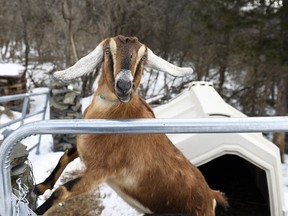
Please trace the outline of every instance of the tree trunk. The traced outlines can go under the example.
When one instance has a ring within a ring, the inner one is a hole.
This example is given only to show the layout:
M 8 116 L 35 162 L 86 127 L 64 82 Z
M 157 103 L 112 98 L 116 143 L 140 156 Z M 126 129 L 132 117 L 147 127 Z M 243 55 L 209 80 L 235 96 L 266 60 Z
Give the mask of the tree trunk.
M 276 108 L 276 115 L 281 116 L 285 116 L 287 113 L 287 90 L 288 81 L 287 77 L 280 80 L 277 87 L 278 90 Z M 280 151 L 281 161 L 284 162 L 283 159 L 284 159 L 283 156 L 285 152 L 285 133 L 283 132 L 279 133 L 275 133 L 273 139 L 274 143 L 279 147 Z
M 219 70 L 218 69 L 219 76 L 219 80 L 218 93 L 222 96 L 224 81 L 225 83 L 225 75 L 226 69 L 226 65 L 222 64 L 221 63 Z
M 26 80 L 26 76 L 28 68 L 29 61 L 29 57 L 30 47 L 28 37 L 28 19 L 30 14 L 29 13 L 29 5 L 27 5 L 21 0 L 19 1 L 22 9 L 21 11 L 22 25 L 23 38 L 25 46 L 25 52 L 24 59 L 25 57 L 24 67 L 25 67 L 24 71 L 22 75 L 22 79 L 25 80 Z
M 281 9 L 280 17 L 281 21 L 281 32 L 282 48 L 281 53 L 283 69 L 277 86 L 277 90 L 278 94 L 277 93 L 276 111 L 276 115 L 283 116 L 287 115 L 288 99 L 287 100 L 288 84 L 288 59 L 287 55 L 288 51 L 288 21 L 287 23 L 288 17 L 288 0 L 283 0 L 283 5 Z M 276 145 L 280 148 L 280 152 L 282 161 L 283 163 L 283 156 L 285 149 L 285 134 L 284 132 L 282 133 L 275 133 L 274 136 L 274 141 Z

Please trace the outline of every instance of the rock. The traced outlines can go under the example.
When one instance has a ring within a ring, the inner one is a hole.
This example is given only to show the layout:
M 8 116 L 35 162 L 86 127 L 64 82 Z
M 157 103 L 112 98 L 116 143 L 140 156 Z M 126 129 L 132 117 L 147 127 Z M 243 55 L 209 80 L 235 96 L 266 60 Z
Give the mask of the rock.
M 63 102 L 64 104 L 73 105 L 76 103 L 74 102 L 77 95 L 75 92 L 71 92 L 66 94 L 65 95 Z
M 76 135 L 74 134 L 67 134 L 67 136 L 65 136 L 61 139 L 65 142 L 68 143 L 73 143 L 76 138 Z
M 82 116 L 80 113 L 74 112 L 68 112 L 66 113 L 68 118 L 71 119 L 81 119 L 81 115 Z
M 11 167 L 13 168 L 22 164 L 26 161 L 29 153 L 28 152 L 26 148 L 27 148 L 26 146 L 21 143 L 18 143 L 14 148 L 12 151 L 10 159 L 11 161 Z
M 29 153 L 26 148 L 27 148 L 26 146 L 19 142 L 20 143 L 16 144 L 11 153 L 10 158 L 10 165 L 11 169 L 16 168 L 14 167 L 20 166 L 24 163 L 25 163 L 28 157 Z M 0 147 L 1 145 L 3 141 L 4 140 L 0 140 Z
M 78 101 L 75 102 L 77 103 L 73 106 L 71 106 L 71 108 L 74 112 L 79 111 L 81 112 L 81 103 Z
M 50 112 L 50 119 L 81 119 L 82 117 L 82 112 L 81 107 L 80 98 L 79 94 L 74 91 L 71 91 L 71 87 L 66 87 L 68 86 L 64 85 L 61 87 L 55 84 L 56 88 L 51 90 L 50 105 L 51 105 Z M 52 134 L 54 142 L 53 147 L 54 151 L 62 151 L 75 145 L 76 143 L 75 135 L 73 136 L 72 136 L 68 134 Z
M 64 85 L 66 84 L 64 84 L 60 82 L 52 82 L 49 84 L 50 88 L 55 89 L 60 89 L 66 86 Z
M 52 89 L 52 93 L 55 97 L 55 95 L 63 94 L 63 95 L 71 91 L 67 89 Z
M 52 98 L 51 97 L 50 102 L 51 106 L 56 108 L 56 110 L 58 110 L 62 111 L 67 110 L 69 106 L 67 105 L 62 104 L 58 103 Z
M 70 143 L 72 142 L 68 143 L 61 143 L 61 146 L 63 146 L 63 150 L 65 151 L 72 148 L 74 146 Z

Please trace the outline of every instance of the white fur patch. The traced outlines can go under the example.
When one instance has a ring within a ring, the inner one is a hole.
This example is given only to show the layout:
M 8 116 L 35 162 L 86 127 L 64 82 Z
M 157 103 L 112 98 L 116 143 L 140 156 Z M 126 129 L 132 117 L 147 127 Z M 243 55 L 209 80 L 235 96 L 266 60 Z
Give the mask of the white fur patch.
M 131 81 L 132 83 L 133 77 L 130 70 L 121 70 L 117 75 L 115 79 L 115 83 L 117 83 L 117 80 L 120 79 L 127 81 Z
M 136 200 L 131 197 L 122 191 L 119 186 L 110 181 L 107 181 L 107 183 L 121 198 L 131 206 L 136 209 L 139 213 L 143 213 L 150 214 L 152 213 L 151 210 L 144 206 Z M 129 179 L 129 180 L 125 182 L 132 185 L 129 186 L 133 187 L 134 181 L 135 180 Z
M 114 39 L 112 38 L 111 38 L 109 43 L 111 54 L 112 52 L 112 56 L 114 65 L 114 70 L 116 67 L 116 56 L 115 58 L 117 50 L 117 45 Z
M 142 45 L 139 49 L 137 55 L 137 65 L 138 63 L 145 53 L 146 48 L 145 45 Z
M 213 206 L 214 212 L 217 204 L 217 203 L 215 199 L 212 200 L 213 204 Z
M 115 55 L 117 51 L 117 45 L 114 39 L 112 37 L 109 42 L 110 49 L 113 55 L 114 54 Z

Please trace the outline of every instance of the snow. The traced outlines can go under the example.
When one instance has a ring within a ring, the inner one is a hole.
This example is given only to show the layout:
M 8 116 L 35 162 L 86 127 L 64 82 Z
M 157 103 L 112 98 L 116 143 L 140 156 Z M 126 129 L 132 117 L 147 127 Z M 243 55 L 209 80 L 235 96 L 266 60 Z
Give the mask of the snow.
M 14 63 L 0 63 L 0 76 L 17 76 L 22 74 L 25 68 L 22 65 Z

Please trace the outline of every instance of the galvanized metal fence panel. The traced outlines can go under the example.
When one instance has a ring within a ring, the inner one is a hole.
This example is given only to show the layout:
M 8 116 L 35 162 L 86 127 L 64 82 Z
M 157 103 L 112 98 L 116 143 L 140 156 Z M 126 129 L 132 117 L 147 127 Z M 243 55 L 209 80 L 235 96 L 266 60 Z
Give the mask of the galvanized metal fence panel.
M 2 129 L 12 125 L 19 122 L 21 127 L 24 123 L 24 120 L 32 117 L 38 115 L 42 114 L 41 119 L 44 121 L 47 108 L 49 97 L 49 90 L 46 90 L 48 91 L 37 93 L 26 93 L 13 95 L 3 96 L 0 97 L 0 103 L 3 103 L 11 101 L 19 100 L 23 100 L 21 112 L 21 116 L 5 123 L 1 123 L 0 125 L 0 129 Z M 45 101 L 44 105 L 42 109 L 36 112 L 27 114 L 29 100 L 35 96 L 45 96 Z M 36 151 L 37 155 L 39 152 L 39 147 L 41 140 L 41 135 L 40 135 L 37 143 L 31 148 L 27 151 L 33 150 L 31 149 L 37 148 Z M 10 130 L 9 133 L 11 132 Z

